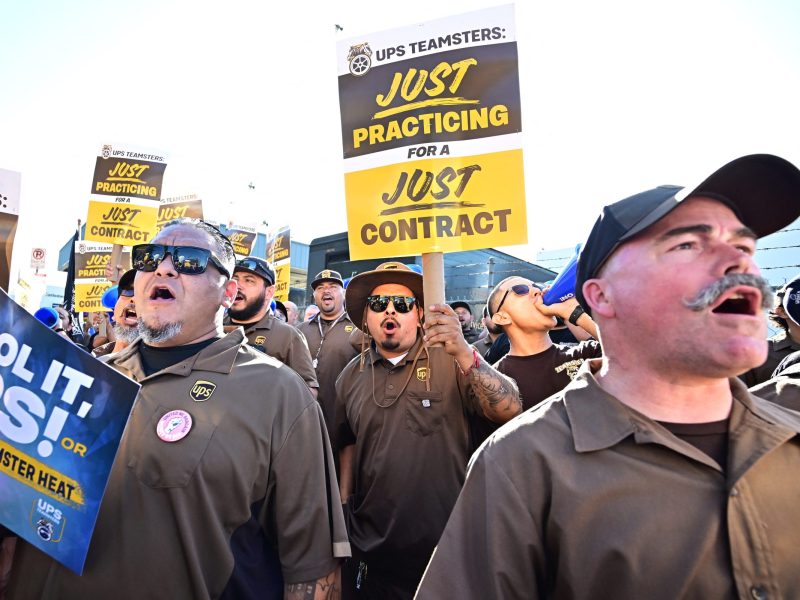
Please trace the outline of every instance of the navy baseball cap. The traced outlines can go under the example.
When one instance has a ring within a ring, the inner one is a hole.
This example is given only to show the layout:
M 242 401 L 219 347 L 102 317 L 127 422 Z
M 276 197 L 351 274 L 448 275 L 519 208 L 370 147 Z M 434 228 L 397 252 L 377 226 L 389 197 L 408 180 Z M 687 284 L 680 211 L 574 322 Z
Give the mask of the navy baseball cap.
M 743 224 L 762 237 L 783 229 L 800 216 L 800 171 L 791 163 L 774 155 L 758 154 L 738 158 L 721 167 L 697 186 L 685 188 L 678 186 L 664 185 L 638 194 L 604 207 L 580 253 L 577 272 L 575 293 L 578 301 L 587 313 L 591 312 L 583 294 L 583 283 L 594 277 L 617 248 L 663 218 L 688 198 L 698 196 L 708 197 L 720 201 L 731 209 Z
M 275 281 L 275 273 L 267 261 L 261 258 L 252 256 L 249 256 L 236 262 L 234 270 L 234 273 L 241 271 L 246 271 L 262 277 L 266 281 L 268 286 L 274 285 Z

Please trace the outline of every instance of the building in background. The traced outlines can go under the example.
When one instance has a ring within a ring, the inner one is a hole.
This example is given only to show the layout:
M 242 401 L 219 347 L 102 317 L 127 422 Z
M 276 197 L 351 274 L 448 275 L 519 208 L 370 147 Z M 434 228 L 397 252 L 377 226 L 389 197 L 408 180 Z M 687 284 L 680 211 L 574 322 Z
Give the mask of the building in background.
M 473 317 L 478 321 L 490 291 L 502 279 L 514 275 L 525 277 L 535 282 L 542 283 L 554 278 L 557 273 L 553 271 L 494 249 L 483 249 L 449 253 L 444 253 L 444 269 L 446 300 L 450 302 L 458 300 L 471 304 Z M 313 274 L 326 269 L 337 270 L 346 279 L 362 272 L 374 269 L 377 265 L 390 260 L 396 260 L 403 263 L 422 265 L 421 257 L 407 257 L 387 258 L 351 261 L 347 236 L 347 232 L 314 239 L 309 246 L 308 271 Z M 309 286 L 306 290 L 306 302 L 312 302 L 312 292 Z

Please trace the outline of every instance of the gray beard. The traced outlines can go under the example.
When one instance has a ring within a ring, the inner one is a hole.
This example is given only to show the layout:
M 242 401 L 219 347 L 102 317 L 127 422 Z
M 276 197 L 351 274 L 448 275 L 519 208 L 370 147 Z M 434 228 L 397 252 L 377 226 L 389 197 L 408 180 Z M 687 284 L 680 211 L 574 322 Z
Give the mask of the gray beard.
M 151 327 L 147 325 L 140 319 L 138 322 L 138 333 L 141 335 L 144 342 L 151 345 L 165 342 L 175 337 L 182 331 L 183 321 L 166 324 L 159 327 Z
M 138 327 L 132 327 L 121 325 L 118 323 L 113 324 L 113 330 L 116 337 L 119 340 L 129 343 L 133 342 L 139 334 Z

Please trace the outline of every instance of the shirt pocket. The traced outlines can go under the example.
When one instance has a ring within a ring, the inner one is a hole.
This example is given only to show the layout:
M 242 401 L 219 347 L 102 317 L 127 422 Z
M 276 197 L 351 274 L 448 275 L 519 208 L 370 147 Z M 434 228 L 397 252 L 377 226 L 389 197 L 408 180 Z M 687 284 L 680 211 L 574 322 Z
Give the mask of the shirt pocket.
M 405 424 L 407 429 L 418 436 L 429 436 L 442 430 L 444 420 L 442 396 L 441 392 L 434 392 L 407 392 L 405 400 Z
M 216 427 L 212 424 L 200 420 L 192 413 L 192 425 L 186 437 L 174 442 L 165 442 L 158 437 L 156 430 L 158 422 L 163 415 L 172 410 L 159 406 L 155 411 L 145 428 L 137 436 L 131 458 L 128 465 L 142 484 L 154 488 L 176 488 L 188 486 L 208 447 Z

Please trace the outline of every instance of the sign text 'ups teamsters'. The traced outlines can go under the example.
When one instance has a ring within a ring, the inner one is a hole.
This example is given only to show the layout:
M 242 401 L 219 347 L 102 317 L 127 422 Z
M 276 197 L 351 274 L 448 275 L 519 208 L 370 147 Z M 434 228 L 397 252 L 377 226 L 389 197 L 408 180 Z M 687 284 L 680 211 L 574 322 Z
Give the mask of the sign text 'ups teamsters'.
M 446 252 L 525 243 L 527 239 L 521 139 L 521 116 L 513 6 L 503 6 L 409 27 L 345 40 L 338 44 L 340 100 L 350 252 L 352 260 L 437 252 Z

